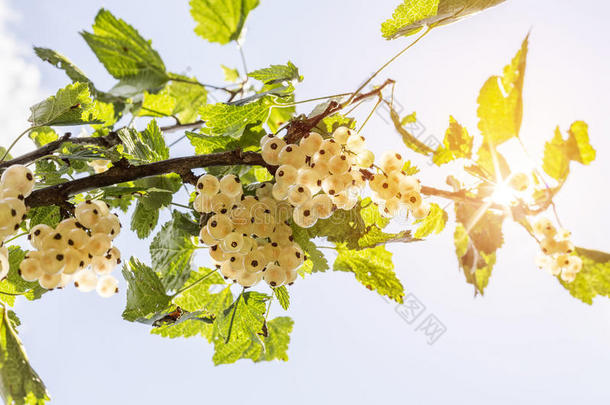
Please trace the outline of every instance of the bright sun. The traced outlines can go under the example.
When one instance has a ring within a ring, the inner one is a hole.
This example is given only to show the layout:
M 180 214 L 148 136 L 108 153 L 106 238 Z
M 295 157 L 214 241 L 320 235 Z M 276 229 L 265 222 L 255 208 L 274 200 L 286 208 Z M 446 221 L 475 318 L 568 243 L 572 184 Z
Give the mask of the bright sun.
M 508 184 L 504 183 L 500 183 L 495 186 L 493 194 L 490 196 L 490 200 L 495 203 L 503 205 L 509 205 L 515 201 L 515 196 L 514 191 Z

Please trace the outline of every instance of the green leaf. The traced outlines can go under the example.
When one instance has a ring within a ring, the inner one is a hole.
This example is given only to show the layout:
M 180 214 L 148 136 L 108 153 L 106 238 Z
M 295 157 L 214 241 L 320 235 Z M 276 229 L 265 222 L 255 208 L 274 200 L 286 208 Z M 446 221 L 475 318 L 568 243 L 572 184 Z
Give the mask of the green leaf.
M 452 23 L 460 19 L 484 10 L 501 3 L 506 0 L 404 0 L 402 4 L 397 7 L 393 14 L 392 18 L 384 22 L 381 27 L 382 36 L 387 39 L 394 39 L 398 37 L 411 35 L 419 31 L 425 26 L 431 27 L 444 25 Z
M 204 134 L 214 136 L 223 135 L 238 139 L 243 133 L 247 125 L 252 124 L 258 124 L 266 121 L 271 107 L 275 104 L 272 97 L 266 96 L 256 101 L 243 105 L 235 105 L 220 103 L 204 105 L 199 111 L 201 117 L 205 122 L 205 126 L 200 130 Z
M 101 9 L 96 16 L 93 26 L 93 33 L 81 32 L 82 36 L 109 73 L 117 79 L 125 79 L 133 85 L 134 81 L 142 81 L 144 77 L 148 77 L 145 81 L 158 83 L 166 81 L 167 77 L 164 64 L 159 55 L 152 47 L 149 41 L 140 36 L 138 31 L 121 19 L 117 19 L 107 10 Z
M 51 96 L 30 108 L 31 114 L 28 120 L 34 126 L 56 126 L 77 125 L 91 123 L 102 123 L 91 112 L 89 108 L 92 104 L 92 102 L 87 84 L 81 83 L 74 83 L 67 86 L 62 89 L 58 90 L 55 96 Z
M 140 132 L 133 128 L 124 127 L 117 132 L 125 148 L 125 153 L 133 160 L 137 160 L 148 163 L 165 160 L 169 158 L 169 149 L 166 145 L 163 135 L 155 120 L 151 120 L 144 131 Z
M 136 232 L 137 238 L 143 239 L 148 237 L 156 226 L 158 222 L 159 214 L 159 208 L 151 208 L 140 202 L 138 202 L 132 216 L 130 226 L 132 231 Z
M 199 234 L 199 226 L 186 214 L 181 213 L 177 211 L 173 211 L 171 220 L 164 224 L 160 231 L 154 238 L 150 246 L 150 252 L 152 260 L 152 265 L 156 272 L 160 273 L 163 284 L 168 290 L 172 290 L 180 288 L 188 279 L 191 272 L 191 260 L 196 247 L 191 238 Z
M 484 142 L 494 147 L 514 137 L 519 136 L 523 112 L 523 105 L 522 92 L 525 74 L 529 34 L 524 40 L 521 47 L 509 65 L 505 66 L 502 76 L 493 76 L 488 79 L 481 89 L 477 101 L 479 106 L 477 112 L 479 119 L 478 127 L 484 137 Z
M 238 39 L 241 33 L 248 15 L 252 10 L 258 6 L 260 0 L 190 0 L 190 11 L 193 18 L 197 24 L 195 31 L 198 35 L 211 42 L 216 42 L 222 44 Z
M 212 292 L 210 288 L 214 287 L 219 288 L 226 285 L 225 281 L 218 273 L 214 273 L 210 276 L 211 269 L 201 268 L 197 271 L 193 271 L 188 280 L 184 292 L 179 293 L 173 300 L 173 304 L 177 305 L 183 310 L 192 312 L 199 311 L 213 319 L 233 302 L 233 296 L 228 285 L 217 292 Z M 151 329 L 151 333 L 170 338 L 198 336 L 204 337 L 211 342 L 213 335 L 213 324 L 205 322 L 197 318 L 181 319 L 177 322 Z
M 384 246 L 378 246 L 374 248 L 358 250 L 351 250 L 343 248 L 338 248 L 338 255 L 334 263 L 333 269 L 336 271 L 342 271 L 353 272 L 357 280 L 369 289 L 377 291 L 381 295 L 387 296 L 397 302 L 402 303 L 404 295 L 404 288 L 394 272 L 394 265 L 392 261 L 392 254 L 386 250 Z
M 585 165 L 589 164 L 596 158 L 596 150 L 589 144 L 588 127 L 584 121 L 577 121 L 573 123 L 568 131 L 568 139 L 565 141 L 558 126 L 556 129 L 554 136 L 551 141 L 546 143 L 545 148 L 543 162 L 543 170 L 550 176 L 560 182 L 564 182 L 569 173 L 570 166 L 570 161 L 575 161 Z
M 36 54 L 40 59 L 49 63 L 62 70 L 64 70 L 68 77 L 74 82 L 79 82 L 91 84 L 91 82 L 82 70 L 81 70 L 76 66 L 67 58 L 63 55 L 51 49 L 39 47 L 33 47 Z
M 496 260 L 496 255 L 495 251 L 489 254 L 485 253 L 478 249 L 462 224 L 458 222 L 454 235 L 454 239 L 458 261 L 465 275 L 467 282 L 475 287 L 475 292 L 483 295 L 490 278 L 492 270 Z
M 29 137 L 33 140 L 37 147 L 40 147 L 45 145 L 58 139 L 59 137 L 55 131 L 50 127 L 41 127 L 31 131 L 30 130 Z
M 228 150 L 232 150 L 238 148 L 238 142 L 234 139 L 228 136 L 210 136 L 192 132 L 186 132 L 186 134 L 191 143 L 195 148 L 196 155 L 203 155 Z
M 146 318 L 155 313 L 166 309 L 171 299 L 166 293 L 166 291 L 161 281 L 155 272 L 149 267 L 132 257 L 128 264 L 124 265 L 122 272 L 124 277 L 128 284 L 126 307 L 122 315 L 124 319 L 132 322 L 142 318 Z
M 420 170 L 414 165 L 413 165 L 411 161 L 406 161 L 403 166 L 402 171 L 403 171 L 408 175 L 414 175 L 418 173 L 419 173 Z
M 273 84 L 282 82 L 295 80 L 302 81 L 303 77 L 299 73 L 298 69 L 292 62 L 288 61 L 286 65 L 271 65 L 270 67 L 261 69 L 248 73 L 248 76 L 260 81 L 264 84 Z
M 285 310 L 289 309 L 290 301 L 290 297 L 287 289 L 284 285 L 273 289 L 275 295 L 279 302 L 281 307 Z
M 238 70 L 234 68 L 230 68 L 226 66 L 221 64 L 221 67 L 223 71 L 224 75 L 225 81 L 230 83 L 234 83 L 238 82 L 240 78 Z
M 300 227 L 293 223 L 292 226 L 292 235 L 295 241 L 305 253 L 307 257 L 307 260 L 312 262 L 311 272 L 323 272 L 329 269 L 328 263 L 322 252 L 317 248 L 315 244 L 311 241 L 312 237 L 308 230 Z
M 267 124 L 271 132 L 275 133 L 279 131 L 280 127 L 281 127 L 292 119 L 296 112 L 296 106 L 290 106 L 286 107 L 284 106 L 271 107 L 269 116 L 267 120 Z M 286 102 L 291 102 L 295 101 L 293 96 L 286 100 Z
M 141 109 L 138 115 L 157 117 L 172 116 L 178 119 L 181 124 L 191 123 L 197 120 L 198 114 L 198 109 L 206 103 L 207 99 L 207 92 L 205 88 L 195 84 L 178 81 L 173 81 L 165 86 L 163 90 L 157 93 L 153 93 L 145 92 Z M 172 74 L 170 77 L 174 79 L 192 80 L 189 77 Z
M 9 272 L 6 278 L 0 281 L 0 291 L 7 293 L 8 294 L 0 294 L 0 300 L 10 306 L 14 306 L 16 297 L 17 295 L 22 296 L 31 301 L 38 299 L 48 291 L 41 287 L 38 282 L 26 282 L 19 274 L 19 267 L 24 258 L 26 253 L 20 248 L 15 246 L 11 246 L 8 248 L 9 252 Z
M 428 155 L 434 153 L 434 150 L 421 141 L 410 132 L 406 128 L 402 122 L 398 113 L 394 108 L 390 108 L 390 118 L 392 121 L 397 132 L 400 134 L 405 145 L 406 146 L 416 152 L 424 155 Z
M 592 304 L 594 298 L 598 295 L 604 296 L 610 298 L 610 254 L 603 252 L 576 247 L 576 254 L 583 260 L 583 266 L 573 282 L 568 283 L 557 277 L 559 282 L 568 290 L 571 295 L 588 304 Z
M 290 317 L 279 317 L 267 322 L 268 337 L 263 336 L 262 338 L 265 350 L 255 362 L 276 360 L 287 361 L 288 359 L 287 351 L 290 340 L 290 334 L 293 328 L 294 322 Z
M 448 215 L 446 211 L 441 208 L 437 203 L 431 203 L 430 206 L 430 211 L 429 215 L 425 218 L 417 220 L 416 222 L 419 226 L 414 235 L 414 237 L 420 239 L 428 236 L 433 233 L 437 234 L 441 232 L 445 227 L 448 219 Z
M 259 292 L 251 291 L 239 295 L 233 304 L 218 315 L 214 324 L 216 333 L 214 339 L 215 352 L 213 358 L 215 365 L 232 363 L 242 358 L 259 359 L 263 353 L 263 342 L 260 336 L 263 334 L 264 316 L 266 309 L 266 303 L 270 297 Z
M 19 321 L 14 312 L 10 311 L 5 308 L 0 308 L 2 318 L 0 326 L 0 393 L 3 399 L 6 404 L 23 405 L 44 405 L 49 399 L 45 385 L 30 364 L 22 343 L 17 334 L 17 328 Z
M 45 206 L 41 207 L 36 207 L 29 210 L 27 215 L 30 220 L 29 227 L 30 229 L 35 226 L 41 224 L 45 224 L 54 227 L 60 222 L 61 218 L 60 214 L 60 210 L 58 206 Z
M 463 127 L 451 116 L 449 127 L 446 132 L 443 140 L 443 144 L 434 152 L 433 161 L 438 166 L 448 163 L 459 158 L 465 158 L 470 159 L 472 155 L 473 137 L 468 134 L 467 130 Z

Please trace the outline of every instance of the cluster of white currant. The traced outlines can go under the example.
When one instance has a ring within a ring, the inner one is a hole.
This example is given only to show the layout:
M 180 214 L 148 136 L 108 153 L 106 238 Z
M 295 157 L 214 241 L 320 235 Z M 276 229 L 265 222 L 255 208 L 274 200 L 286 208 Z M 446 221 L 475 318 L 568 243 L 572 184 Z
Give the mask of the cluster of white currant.
M 581 270 L 583 265 L 582 259 L 576 255 L 572 255 L 575 249 L 573 243 L 569 240 L 570 236 L 570 232 L 566 230 L 557 230 L 550 220 L 543 218 L 534 223 L 534 232 L 543 238 L 540 243 L 541 253 L 536 260 L 538 267 L 549 271 L 552 275 L 556 276 L 560 275 L 561 279 L 566 282 L 572 282 Z
M 351 210 L 357 203 L 359 197 L 368 181 L 369 185 L 373 192 L 373 201 L 380 206 L 385 216 L 392 217 L 398 215 L 402 207 L 408 209 L 417 218 L 426 217 L 430 207 L 422 201 L 419 180 L 402 172 L 404 160 L 398 153 L 388 152 L 383 155 L 379 166 L 375 166 L 375 156 L 371 151 L 366 149 L 364 138 L 343 125 L 334 131 L 331 138 L 325 140 L 319 133 L 311 132 L 302 138 L 298 144 L 288 144 L 282 139 L 269 134 L 261 139 L 262 156 L 267 164 L 278 166 L 271 195 L 278 201 L 287 201 L 294 207 L 293 218 L 296 224 L 305 228 L 313 226 L 318 220 L 328 218 L 335 209 Z M 378 169 L 376 174 L 369 172 L 373 168 Z
M 200 233 L 200 241 L 209 247 L 209 254 L 224 277 L 234 281 L 245 287 L 251 287 L 263 280 L 273 287 L 292 283 L 296 280 L 298 267 L 303 264 L 306 255 L 294 241 L 289 221 L 293 211 L 291 206 L 284 202 L 277 202 L 272 196 L 272 187 L 270 183 L 263 183 L 256 191 L 256 195 L 244 195 L 242 185 L 238 177 L 230 174 L 219 180 L 213 175 L 207 174 L 200 177 L 197 184 L 197 195 L 194 201 L 194 209 L 207 216 L 207 220 Z
M 8 249 L 2 245 L 4 240 L 13 234 L 19 229 L 21 222 L 25 219 L 26 209 L 24 200 L 32 191 L 35 183 L 33 174 L 27 167 L 20 165 L 12 165 L 3 172 L 0 181 L 0 280 L 8 275 L 9 267 Z
M 28 252 L 19 269 L 21 277 L 27 281 L 38 281 L 41 286 L 46 289 L 62 288 L 72 281 L 79 290 L 85 292 L 96 290 L 101 297 L 109 297 L 118 292 L 118 280 L 110 274 L 120 262 L 120 251 L 111 245 L 113 240 L 120 232 L 121 226 L 118 217 L 110 212 L 105 202 L 88 200 L 77 205 L 75 209 L 75 217 L 63 220 L 54 228 L 44 224 L 35 225 L 30 231 L 28 238 L 34 250 Z

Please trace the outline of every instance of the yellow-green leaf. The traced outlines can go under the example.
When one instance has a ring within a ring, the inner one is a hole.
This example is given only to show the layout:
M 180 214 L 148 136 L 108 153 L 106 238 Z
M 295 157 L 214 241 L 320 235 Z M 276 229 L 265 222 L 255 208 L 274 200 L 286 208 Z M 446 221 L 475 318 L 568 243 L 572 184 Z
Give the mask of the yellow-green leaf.
M 467 130 L 463 127 L 450 115 L 450 123 L 443 140 L 443 144 L 434 153 L 433 158 L 433 162 L 439 166 L 459 158 L 470 158 L 472 154 L 473 141 L 473 137 L 468 134 Z
M 514 137 L 518 137 L 522 121 L 523 107 L 522 92 L 526 66 L 529 34 L 524 40 L 520 49 L 509 65 L 505 66 L 502 76 L 492 76 L 486 81 L 481 90 L 478 99 L 478 105 L 479 129 L 484 137 L 486 143 L 494 147 Z
M 583 260 L 583 265 L 582 269 L 576 276 L 575 280 L 569 284 L 558 277 L 559 282 L 575 297 L 588 304 L 592 304 L 594 298 L 598 295 L 604 296 L 610 298 L 610 254 L 603 252 L 581 248 L 576 248 L 576 254 Z
M 433 233 L 438 234 L 444 229 L 448 219 L 448 215 L 446 211 L 441 208 L 437 203 L 431 203 L 430 206 L 430 212 L 427 217 L 417 220 L 416 222 L 419 226 L 415 233 L 414 232 L 414 237 L 420 239 L 428 236 Z
M 238 39 L 244 26 L 247 17 L 251 10 L 258 6 L 260 0 L 190 0 L 190 11 L 193 18 L 197 24 L 195 31 L 198 35 L 211 42 L 216 42 L 222 44 Z

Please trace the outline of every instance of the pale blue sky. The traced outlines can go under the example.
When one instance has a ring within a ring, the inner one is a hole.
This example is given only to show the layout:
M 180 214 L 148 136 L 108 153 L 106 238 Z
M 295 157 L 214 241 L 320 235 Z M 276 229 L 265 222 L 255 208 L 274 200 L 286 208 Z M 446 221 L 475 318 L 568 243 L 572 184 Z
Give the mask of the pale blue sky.
M 425 304 L 427 314 L 435 314 L 448 330 L 433 346 L 394 312 L 394 306 L 362 287 L 348 274 L 319 274 L 299 281 L 292 287 L 290 316 L 296 321 L 287 363 L 253 364 L 248 361 L 214 368 L 211 361 L 212 349 L 203 339 L 167 340 L 149 334 L 147 326 L 123 322 L 124 292 L 109 301 L 70 289 L 45 295 L 43 301 L 19 303 L 16 310 L 22 319 L 21 335 L 33 365 L 44 379 L 55 402 L 63 405 L 199 403 L 327 403 L 406 403 L 537 404 L 608 403 L 608 364 L 610 360 L 610 301 L 599 297 L 591 307 L 571 297 L 552 277 L 534 267 L 535 245 L 520 228 L 506 225 L 506 247 L 502 249 L 485 297 L 473 298 L 473 290 L 456 266 L 451 225 L 442 234 L 424 243 L 392 246 L 398 275 L 407 289 Z M 525 87 L 524 141 L 537 156 L 556 125 L 566 128 L 576 118 L 589 122 L 591 141 L 598 151 L 598 159 L 590 168 L 576 167 L 558 200 L 560 215 L 577 245 L 609 251 L 608 180 L 610 153 L 608 110 L 610 104 L 608 3 L 604 1 L 508 0 L 503 6 L 434 32 L 379 76 L 398 80 L 396 96 L 407 112 L 415 110 L 430 135 L 442 135 L 451 114 L 474 133 L 476 129 L 476 96 L 483 82 L 511 59 L 528 30 L 532 30 Z M 379 36 L 379 24 L 400 1 L 322 0 L 296 1 L 264 0 L 249 18 L 245 50 L 250 69 L 292 60 L 306 78 L 297 88 L 298 100 L 352 90 L 409 40 L 387 42 Z M 236 48 L 209 44 L 194 34 L 187 1 L 7 1 L 21 17 L 6 30 L 19 42 L 27 60 L 40 71 L 40 94 L 48 95 L 68 82 L 64 74 L 35 60 L 28 48 L 32 44 L 54 48 L 68 56 L 104 89 L 112 85 L 112 80 L 76 32 L 89 28 L 98 9 L 103 6 L 135 26 L 158 49 L 170 71 L 194 73 L 203 82 L 219 83 L 223 75 L 218 65 L 241 66 Z M 392 128 L 376 116 L 364 132 L 375 151 L 402 148 Z M 125 231 L 117 242 L 125 254 L 148 260 L 147 245 Z M 443 187 L 444 172 L 420 162 L 424 183 Z M 2 144 L 12 135 L 0 124 Z M 178 153 L 189 153 L 185 143 Z M 25 110 L 28 104 L 12 106 Z

